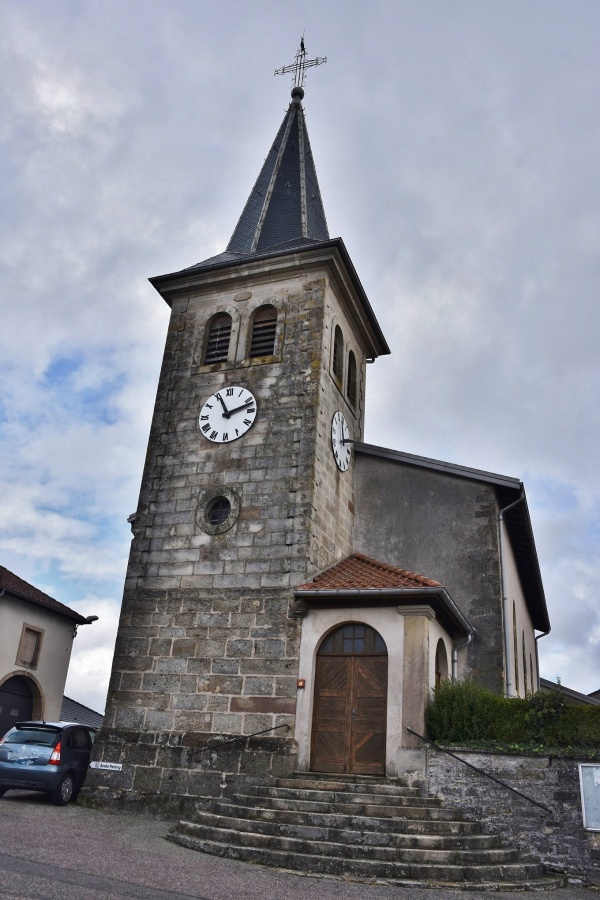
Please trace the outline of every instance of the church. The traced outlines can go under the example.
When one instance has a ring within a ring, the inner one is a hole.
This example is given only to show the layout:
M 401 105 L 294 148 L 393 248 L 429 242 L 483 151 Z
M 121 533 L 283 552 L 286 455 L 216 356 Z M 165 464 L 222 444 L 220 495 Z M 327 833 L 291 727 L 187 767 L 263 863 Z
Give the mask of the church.
M 114 771 L 91 771 L 89 782 L 92 793 L 117 792 L 123 798 L 218 796 L 226 782 L 299 772 L 395 778 L 417 764 L 423 734 L 425 708 L 440 680 L 470 678 L 500 694 L 522 697 L 539 689 L 537 639 L 551 630 L 525 493 L 521 480 L 364 443 L 367 367 L 391 352 L 341 237 L 330 237 L 304 115 L 304 70 L 308 66 L 303 45 L 297 56 L 291 102 L 225 251 L 184 270 L 149 279 L 171 313 L 137 512 L 130 517 L 133 536 L 105 721 L 96 746 L 96 759 L 113 763 Z M 213 747 L 242 736 L 236 751 L 210 752 Z

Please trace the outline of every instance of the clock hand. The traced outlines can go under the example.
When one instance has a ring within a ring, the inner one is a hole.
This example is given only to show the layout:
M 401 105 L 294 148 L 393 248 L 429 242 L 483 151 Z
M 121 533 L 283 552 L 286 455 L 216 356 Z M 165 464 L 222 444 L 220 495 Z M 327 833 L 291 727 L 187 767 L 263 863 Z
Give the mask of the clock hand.
M 217 397 L 223 408 L 223 416 L 228 419 L 231 413 L 227 408 L 224 401 L 223 400 L 220 393 L 219 394 L 218 392 Z
M 246 401 L 245 401 L 243 405 L 237 407 L 229 411 L 229 416 L 241 410 L 243 410 L 247 409 L 248 405 L 250 405 L 255 402 L 253 398 L 251 398 Z

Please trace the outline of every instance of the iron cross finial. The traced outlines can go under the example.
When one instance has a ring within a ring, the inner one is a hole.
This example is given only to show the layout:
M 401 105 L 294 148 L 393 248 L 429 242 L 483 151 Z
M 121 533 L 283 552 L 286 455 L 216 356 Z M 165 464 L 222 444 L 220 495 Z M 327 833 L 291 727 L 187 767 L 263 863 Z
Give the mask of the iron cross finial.
M 299 49 L 296 54 L 294 63 L 275 70 L 274 75 L 293 73 L 293 87 L 303 89 L 305 80 L 305 70 L 310 67 L 321 65 L 327 62 L 327 57 L 320 57 L 310 60 L 306 59 L 306 51 L 304 43 L 304 36 L 302 36 Z

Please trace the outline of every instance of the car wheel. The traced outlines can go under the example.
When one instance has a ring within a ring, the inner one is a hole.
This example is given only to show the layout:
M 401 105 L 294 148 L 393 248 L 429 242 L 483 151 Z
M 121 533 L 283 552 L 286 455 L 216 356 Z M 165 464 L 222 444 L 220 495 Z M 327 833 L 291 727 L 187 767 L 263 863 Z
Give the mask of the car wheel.
M 54 805 L 63 806 L 69 803 L 73 796 L 74 790 L 74 783 L 73 774 L 67 773 L 62 779 L 59 785 L 51 794 L 51 800 Z

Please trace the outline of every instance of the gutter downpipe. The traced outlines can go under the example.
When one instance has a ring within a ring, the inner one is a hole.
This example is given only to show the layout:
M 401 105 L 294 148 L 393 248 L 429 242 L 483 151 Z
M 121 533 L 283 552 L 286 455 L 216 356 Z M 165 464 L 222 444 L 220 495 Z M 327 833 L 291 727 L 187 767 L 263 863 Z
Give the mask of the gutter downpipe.
M 538 645 L 538 641 L 542 638 L 546 636 L 550 633 L 550 628 L 536 637 L 535 637 L 534 641 L 535 645 L 536 663 L 537 691 L 541 690 L 540 689 L 539 660 Z
M 473 631 L 471 631 L 463 642 L 453 644 L 452 653 L 452 681 L 455 682 L 458 680 L 458 651 L 468 647 L 472 641 L 473 637 Z
M 521 494 L 518 499 L 500 510 L 498 516 L 499 552 L 499 557 L 501 578 L 502 608 L 504 623 L 505 661 L 506 668 L 505 675 L 505 685 L 506 697 L 511 697 L 513 689 L 512 675 L 515 662 L 513 659 L 513 653 L 511 641 L 511 632 L 504 561 L 504 547 L 503 532 L 504 514 L 525 500 L 525 492 L 521 487 Z

